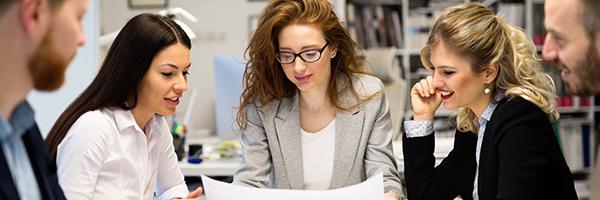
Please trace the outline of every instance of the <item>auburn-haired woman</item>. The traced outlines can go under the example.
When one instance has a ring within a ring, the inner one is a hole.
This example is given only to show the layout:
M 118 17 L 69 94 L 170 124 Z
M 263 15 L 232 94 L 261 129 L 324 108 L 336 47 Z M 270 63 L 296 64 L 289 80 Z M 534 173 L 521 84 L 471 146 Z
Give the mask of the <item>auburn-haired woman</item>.
M 383 173 L 385 195 L 387 199 L 400 199 L 403 195 L 391 142 L 392 136 L 388 102 L 383 94 L 383 85 L 377 78 L 364 74 L 356 56 L 357 47 L 335 13 L 331 3 L 325 0 L 275 0 L 269 2 L 260 15 L 258 26 L 250 41 L 247 51 L 249 60 L 244 76 L 244 86 L 237 122 L 241 129 L 241 142 L 243 150 L 243 164 L 234 177 L 234 183 L 254 187 L 319 190 L 338 188 L 359 183 L 378 173 Z

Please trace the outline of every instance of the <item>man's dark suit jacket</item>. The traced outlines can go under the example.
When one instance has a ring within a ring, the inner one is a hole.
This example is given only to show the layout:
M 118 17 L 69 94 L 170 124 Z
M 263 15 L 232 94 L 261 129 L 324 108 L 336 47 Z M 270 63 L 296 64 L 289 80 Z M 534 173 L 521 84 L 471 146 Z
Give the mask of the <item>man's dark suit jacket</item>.
M 571 173 L 562 154 L 558 143 L 547 116 L 539 107 L 520 97 L 516 97 L 510 100 L 506 98 L 499 102 L 486 127 L 481 148 L 478 183 L 479 200 L 502 199 L 516 199 L 539 200 L 559 199 L 564 200 L 577 198 Z M 472 195 L 476 169 L 476 153 L 477 134 L 457 131 L 455 137 L 454 148 L 439 166 L 435 167 L 434 148 L 434 133 L 425 137 L 409 138 L 403 137 L 403 147 L 406 184 L 408 199 L 412 200 L 435 199 L 452 199 L 459 195 L 465 200 L 472 199 Z
M 57 177 L 55 164 L 51 163 L 47 152 L 47 148 L 41 136 L 39 129 L 36 124 L 25 133 L 22 137 L 24 144 L 27 149 L 28 156 L 30 160 L 41 194 L 41 198 L 45 200 L 61 200 L 65 198 L 59 185 Z M 20 199 L 15 185 L 14 184 L 6 159 L 4 155 L 3 148 L 0 148 L 0 199 L 5 199 L 9 200 Z

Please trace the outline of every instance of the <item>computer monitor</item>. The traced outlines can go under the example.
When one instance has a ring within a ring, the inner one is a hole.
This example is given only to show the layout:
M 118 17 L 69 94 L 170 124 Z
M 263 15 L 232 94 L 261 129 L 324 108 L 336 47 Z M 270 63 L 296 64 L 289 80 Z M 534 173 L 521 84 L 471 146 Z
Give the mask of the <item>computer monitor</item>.
M 238 137 L 238 127 L 234 122 L 235 116 L 237 112 L 237 108 L 239 105 L 240 95 L 243 87 L 242 80 L 246 62 L 244 58 L 240 56 L 214 56 L 215 90 L 215 109 L 217 136 L 224 139 L 232 139 Z

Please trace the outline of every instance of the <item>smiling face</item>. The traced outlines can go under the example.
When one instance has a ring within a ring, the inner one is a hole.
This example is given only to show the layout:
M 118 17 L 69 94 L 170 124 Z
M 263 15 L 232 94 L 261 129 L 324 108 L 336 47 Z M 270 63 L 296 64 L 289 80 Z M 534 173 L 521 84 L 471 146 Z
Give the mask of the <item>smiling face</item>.
M 135 109 L 141 113 L 152 114 L 156 113 L 162 115 L 171 115 L 176 111 L 176 107 L 179 102 L 179 98 L 187 89 L 187 81 L 188 71 L 190 67 L 190 50 L 185 46 L 179 43 L 167 47 L 161 51 L 155 56 L 138 89 L 138 101 Z
M 545 60 L 552 61 L 556 63 L 561 70 L 561 75 L 568 93 L 575 94 L 581 94 L 600 93 L 600 83 L 596 82 L 600 74 L 600 56 L 598 50 L 599 42 L 593 43 L 586 33 L 580 15 L 582 11 L 581 5 L 578 0 L 554 0 L 545 2 L 545 26 L 548 32 L 543 49 L 543 56 Z
M 454 109 L 462 107 L 467 107 L 476 112 L 485 108 L 491 101 L 490 94 L 485 94 L 483 89 L 487 88 L 485 83 L 490 83 L 491 81 L 484 78 L 484 73 L 480 73 L 473 71 L 469 60 L 456 54 L 446 47 L 444 42 L 440 40 L 437 45 L 433 46 L 431 50 L 431 56 L 430 61 L 433 67 L 433 75 L 432 83 L 435 89 L 442 94 L 443 104 L 446 109 Z
M 287 64 L 281 64 L 286 77 L 302 92 L 316 91 L 325 93 L 331 76 L 331 58 L 335 56 L 335 51 L 330 47 L 334 45 L 329 44 L 322 52 L 320 57 L 321 58 L 314 62 L 305 62 L 300 57 L 296 57 L 294 62 Z M 285 27 L 281 30 L 278 36 L 279 47 L 278 51 L 281 52 L 292 53 L 296 54 L 311 50 L 321 50 L 327 43 L 320 29 L 315 26 L 291 24 Z M 311 56 L 315 55 L 307 55 Z

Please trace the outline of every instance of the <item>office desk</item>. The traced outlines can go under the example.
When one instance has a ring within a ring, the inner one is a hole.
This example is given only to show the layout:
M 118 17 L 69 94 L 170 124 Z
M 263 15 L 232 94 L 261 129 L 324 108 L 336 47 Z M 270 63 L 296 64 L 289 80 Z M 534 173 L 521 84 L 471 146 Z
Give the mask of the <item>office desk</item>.
M 187 159 L 183 159 L 179 164 L 179 166 L 184 176 L 190 177 L 203 175 L 212 176 L 233 176 L 235 172 L 239 166 L 241 162 L 241 158 L 233 158 L 235 159 L 213 160 L 206 160 L 199 164 L 193 164 L 187 163 Z M 436 138 L 436 151 L 434 154 L 436 158 L 436 165 L 440 163 L 447 155 L 453 146 L 453 138 Z M 393 141 L 394 151 L 395 156 L 398 164 L 398 169 L 400 173 L 403 173 L 404 167 L 404 161 L 402 151 L 402 146 L 400 141 Z
M 187 159 L 183 159 L 183 160 L 179 162 L 179 166 L 184 176 L 188 177 L 204 175 L 209 176 L 233 176 L 235 172 L 241 163 L 241 159 L 237 158 L 237 159 L 210 160 L 206 160 L 199 164 L 195 164 L 187 163 Z

